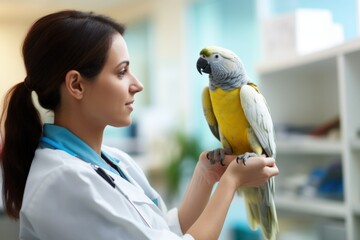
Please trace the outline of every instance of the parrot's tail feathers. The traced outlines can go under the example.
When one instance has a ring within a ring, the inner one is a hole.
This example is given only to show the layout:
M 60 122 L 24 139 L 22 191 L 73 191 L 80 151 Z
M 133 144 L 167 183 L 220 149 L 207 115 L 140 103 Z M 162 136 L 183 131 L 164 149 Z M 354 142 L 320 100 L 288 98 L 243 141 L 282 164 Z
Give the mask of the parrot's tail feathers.
M 271 240 L 276 239 L 276 236 L 279 230 L 276 209 L 274 199 L 274 180 L 272 177 L 264 186 L 259 188 L 260 198 L 260 207 L 259 207 L 261 219 L 260 222 L 262 229 L 264 235 L 266 239 Z
M 260 223 L 259 220 L 260 219 L 258 205 L 254 203 L 248 203 L 246 207 L 247 211 L 248 221 L 249 219 L 249 225 L 252 230 L 256 230 L 258 227 Z
M 261 223 L 260 223 L 265 239 L 270 240 L 276 239 L 276 236 L 278 232 L 279 231 L 277 218 L 276 213 L 275 207 L 274 205 L 272 206 L 262 206 L 264 207 L 260 208 L 261 214 Z
M 250 228 L 255 229 L 260 225 L 265 239 L 270 240 L 275 240 L 278 232 L 279 232 L 278 223 L 275 204 L 274 199 L 274 190 L 273 183 L 274 179 L 270 179 L 265 185 L 257 188 L 252 188 L 244 190 L 245 202 L 249 224 Z

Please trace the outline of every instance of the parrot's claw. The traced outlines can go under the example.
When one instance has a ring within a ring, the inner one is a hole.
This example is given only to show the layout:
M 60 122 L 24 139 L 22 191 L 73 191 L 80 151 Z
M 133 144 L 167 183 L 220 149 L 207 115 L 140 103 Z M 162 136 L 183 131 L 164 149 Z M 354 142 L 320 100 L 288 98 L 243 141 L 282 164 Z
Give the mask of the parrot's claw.
M 237 156 L 236 161 L 238 164 L 241 159 L 242 161 L 244 166 L 246 166 L 246 162 L 248 158 L 253 157 L 255 157 L 259 155 L 253 152 L 246 152 L 245 154 L 239 155 Z
M 223 166 L 225 166 L 224 161 L 223 163 L 225 156 L 225 150 L 221 148 L 219 148 L 208 152 L 206 156 L 209 161 L 212 165 L 216 163 L 217 162 L 221 162 L 219 163 Z

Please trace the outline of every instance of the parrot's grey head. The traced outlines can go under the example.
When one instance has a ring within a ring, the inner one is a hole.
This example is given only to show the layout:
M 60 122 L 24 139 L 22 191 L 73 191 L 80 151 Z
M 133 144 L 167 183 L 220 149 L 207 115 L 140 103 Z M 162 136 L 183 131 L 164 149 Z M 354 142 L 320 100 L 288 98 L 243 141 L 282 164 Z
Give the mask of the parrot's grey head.
M 230 89 L 238 87 L 248 82 L 246 75 L 245 70 L 242 63 L 240 59 L 236 54 L 229 50 L 221 47 L 213 46 L 209 46 L 211 47 L 203 48 L 200 52 L 200 56 L 197 62 L 196 67 L 200 74 L 205 73 L 209 74 L 210 84 L 210 88 L 214 89 L 215 88 L 220 87 L 224 89 Z

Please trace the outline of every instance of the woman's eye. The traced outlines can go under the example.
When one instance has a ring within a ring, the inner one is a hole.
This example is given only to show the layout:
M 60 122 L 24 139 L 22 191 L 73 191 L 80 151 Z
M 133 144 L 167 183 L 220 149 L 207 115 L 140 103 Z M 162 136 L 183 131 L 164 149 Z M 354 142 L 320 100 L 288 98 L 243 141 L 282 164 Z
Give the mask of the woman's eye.
M 120 69 L 120 71 L 118 72 L 118 76 L 121 77 L 122 77 L 126 74 L 127 70 L 126 68 L 124 68 Z

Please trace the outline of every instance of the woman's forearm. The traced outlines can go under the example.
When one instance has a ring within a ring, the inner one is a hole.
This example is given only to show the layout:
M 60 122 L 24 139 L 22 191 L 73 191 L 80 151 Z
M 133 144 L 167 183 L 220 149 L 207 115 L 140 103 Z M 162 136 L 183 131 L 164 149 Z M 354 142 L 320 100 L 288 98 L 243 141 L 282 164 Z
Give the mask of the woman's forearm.
M 219 183 L 214 193 L 205 208 L 200 215 L 193 225 L 189 228 L 188 233 L 198 240 L 207 239 L 218 239 L 222 229 L 227 213 L 234 196 L 236 188 L 231 186 L 232 182 L 226 178 L 222 178 Z
M 213 185 L 209 185 L 209 183 L 195 170 L 194 174 L 191 180 L 182 202 L 179 208 L 179 219 L 181 227 L 183 232 L 187 232 L 188 229 L 193 225 L 200 215 L 204 209 L 208 202 L 210 197 Z

